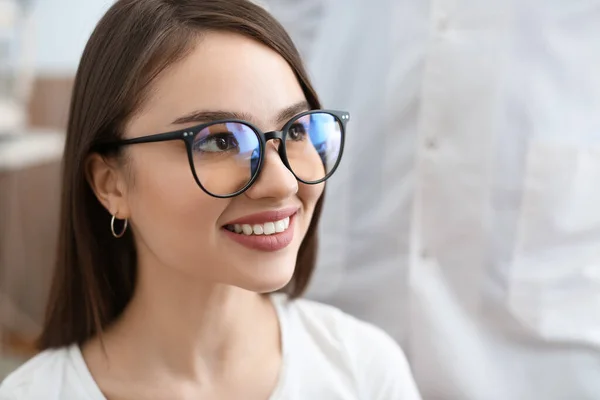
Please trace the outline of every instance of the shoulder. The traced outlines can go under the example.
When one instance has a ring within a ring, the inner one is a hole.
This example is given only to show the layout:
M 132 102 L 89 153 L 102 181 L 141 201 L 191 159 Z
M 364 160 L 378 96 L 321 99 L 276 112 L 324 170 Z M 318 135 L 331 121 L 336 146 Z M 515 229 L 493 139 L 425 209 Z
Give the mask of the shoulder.
M 50 400 L 56 398 L 51 394 L 56 391 L 56 385 L 62 381 L 63 376 L 69 355 L 70 348 L 65 347 L 59 349 L 47 350 L 34 357 L 8 376 L 0 385 L 0 400 L 25 399 L 41 399 Z
M 413 400 L 420 398 L 409 366 L 404 353 L 397 343 L 381 329 L 369 323 L 360 320 L 334 307 L 305 299 L 298 299 L 289 301 L 280 300 L 288 318 L 296 331 L 301 331 L 305 338 L 318 346 L 320 351 L 330 360 L 334 360 L 342 370 L 349 371 L 351 380 L 355 383 L 363 398 L 382 399 L 400 398 Z
M 400 359 L 406 361 L 403 352 L 394 340 L 381 329 L 371 324 L 358 319 L 332 306 L 305 299 L 296 299 L 284 303 L 290 317 L 297 324 L 301 325 L 308 330 L 310 335 L 314 338 L 328 342 L 346 350 L 357 351 L 362 353 L 366 346 L 370 347 L 370 352 L 379 349 L 386 351 L 390 351 Z

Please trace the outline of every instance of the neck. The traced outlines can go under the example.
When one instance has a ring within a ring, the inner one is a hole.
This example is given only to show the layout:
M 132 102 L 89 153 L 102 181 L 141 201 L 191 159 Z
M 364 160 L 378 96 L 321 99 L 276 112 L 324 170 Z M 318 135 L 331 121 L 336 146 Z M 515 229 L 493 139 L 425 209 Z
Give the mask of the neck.
M 280 342 L 278 321 L 273 306 L 268 297 L 232 286 L 213 284 L 200 284 L 190 278 L 159 267 L 149 268 L 140 268 L 134 296 L 123 315 L 106 334 L 106 350 L 111 362 L 115 354 L 125 365 L 158 366 L 161 371 L 156 372 L 173 374 L 197 380 L 203 377 L 219 375 L 236 368 L 240 361 L 252 359 L 252 355 L 271 354 L 280 349 L 275 347 Z

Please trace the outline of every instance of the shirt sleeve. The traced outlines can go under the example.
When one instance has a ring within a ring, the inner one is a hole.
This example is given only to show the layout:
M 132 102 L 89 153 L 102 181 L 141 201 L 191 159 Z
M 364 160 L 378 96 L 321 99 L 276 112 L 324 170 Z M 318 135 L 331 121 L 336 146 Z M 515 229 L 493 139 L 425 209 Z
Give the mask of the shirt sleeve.
M 361 398 L 372 400 L 422 400 L 418 390 L 409 365 L 404 353 L 397 343 L 387 334 L 382 330 L 372 325 L 358 321 L 354 336 L 355 369 L 361 392 Z

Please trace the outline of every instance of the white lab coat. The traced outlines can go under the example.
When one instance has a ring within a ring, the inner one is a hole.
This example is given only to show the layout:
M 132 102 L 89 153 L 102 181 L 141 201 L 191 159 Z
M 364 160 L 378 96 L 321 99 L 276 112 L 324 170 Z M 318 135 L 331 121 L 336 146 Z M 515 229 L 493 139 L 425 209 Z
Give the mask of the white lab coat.
M 321 226 L 321 256 L 311 295 L 386 328 L 403 346 L 425 399 L 487 400 L 579 400 L 600 398 L 600 0 L 271 0 L 266 3 L 295 39 L 325 106 L 352 112 L 342 167 L 328 183 L 326 205 Z

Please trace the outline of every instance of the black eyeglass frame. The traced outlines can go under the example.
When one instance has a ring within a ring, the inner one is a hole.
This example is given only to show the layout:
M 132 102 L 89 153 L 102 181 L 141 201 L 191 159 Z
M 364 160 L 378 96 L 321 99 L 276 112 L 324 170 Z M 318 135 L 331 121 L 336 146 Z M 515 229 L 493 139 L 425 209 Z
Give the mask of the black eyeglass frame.
M 213 121 L 187 128 L 174 131 L 133 138 L 101 143 L 93 147 L 100 153 L 116 149 L 123 146 L 145 143 L 151 143 L 176 140 L 181 140 L 185 143 L 188 155 L 188 160 L 193 177 L 200 188 L 210 196 L 218 198 L 231 198 L 239 195 L 246 191 L 259 177 L 264 165 L 266 144 L 269 140 L 280 140 L 281 144 L 278 148 L 279 155 L 283 163 L 299 182 L 312 185 L 321 183 L 329 179 L 338 167 L 342 157 L 344 147 L 346 126 L 351 114 L 345 111 L 315 109 L 303 112 L 295 116 L 286 123 L 281 130 L 277 131 L 262 132 L 258 127 L 248 121 L 237 119 L 229 119 Z M 211 126 L 226 123 L 241 123 L 252 129 L 258 138 L 260 148 L 259 161 L 256 171 L 247 184 L 236 192 L 226 195 L 219 195 L 212 193 L 203 186 L 197 175 L 193 159 L 193 144 L 196 137 L 203 129 Z M 328 114 L 334 117 L 340 124 L 340 149 L 338 157 L 333 167 L 323 178 L 316 181 L 307 181 L 298 177 L 289 164 L 285 145 L 288 132 L 292 125 L 299 119 L 309 114 Z

